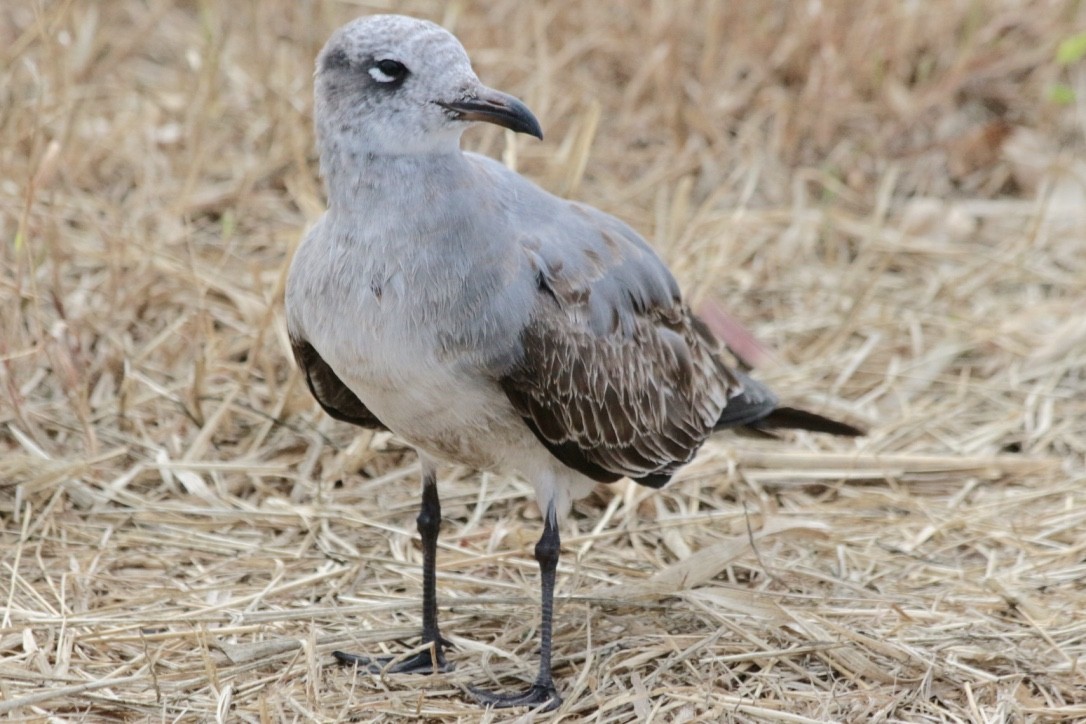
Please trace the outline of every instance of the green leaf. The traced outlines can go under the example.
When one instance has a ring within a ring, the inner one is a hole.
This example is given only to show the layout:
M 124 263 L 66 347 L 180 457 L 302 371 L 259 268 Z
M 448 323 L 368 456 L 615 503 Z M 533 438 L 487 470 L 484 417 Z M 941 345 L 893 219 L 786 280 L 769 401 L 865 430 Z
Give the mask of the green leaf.
M 1057 62 L 1063 65 L 1069 65 L 1078 61 L 1086 57 L 1086 32 L 1082 32 L 1071 36 L 1063 40 L 1058 47 L 1056 55 Z
M 1072 88 L 1062 83 L 1057 83 L 1050 87 L 1048 92 L 1050 101 L 1060 105 L 1072 105 L 1075 101 L 1075 94 Z

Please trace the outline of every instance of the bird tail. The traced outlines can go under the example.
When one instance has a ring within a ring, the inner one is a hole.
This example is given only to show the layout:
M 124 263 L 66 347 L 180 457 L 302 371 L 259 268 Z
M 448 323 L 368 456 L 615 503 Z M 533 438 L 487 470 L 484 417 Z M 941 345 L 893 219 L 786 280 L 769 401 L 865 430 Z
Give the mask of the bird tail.
M 781 406 L 777 397 L 769 388 L 742 372 L 733 370 L 731 373 L 741 385 L 740 391 L 728 401 L 714 427 L 717 432 L 730 427 L 772 437 L 772 430 L 795 429 L 851 437 L 862 436 L 867 433 L 861 428 L 801 409 L 788 406 Z
M 853 437 L 866 435 L 866 431 L 853 425 L 835 420 L 821 415 L 797 408 L 783 406 L 775 408 L 763 417 L 748 424 L 748 427 L 761 431 L 780 429 L 796 429 L 842 436 Z

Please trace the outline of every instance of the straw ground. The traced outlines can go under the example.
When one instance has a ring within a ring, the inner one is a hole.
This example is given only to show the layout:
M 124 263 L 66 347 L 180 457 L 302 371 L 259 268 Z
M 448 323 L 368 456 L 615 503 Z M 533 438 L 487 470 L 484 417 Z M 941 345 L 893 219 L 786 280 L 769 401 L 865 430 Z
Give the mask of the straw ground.
M 667 256 L 694 304 L 719 325 L 742 318 L 759 341 L 758 374 L 793 401 L 870 425 L 872 434 L 857 442 L 798 436 L 777 442 L 721 436 L 661 494 L 618 483 L 580 503 L 563 534 L 555 670 L 567 702 L 551 719 L 570 721 L 1067 721 L 1086 718 L 1086 198 L 1084 8 L 1073 0 L 904 2 L 431 2 L 419 0 L 395 8 L 442 21 L 465 41 L 485 82 L 523 97 L 544 122 L 545 143 L 478 128 L 466 142 L 515 166 L 549 189 L 595 204 L 632 222 Z M 482 712 L 459 689 L 531 674 L 535 651 L 538 513 L 525 483 L 458 469 L 444 471 L 439 596 L 456 671 L 431 679 L 357 675 L 332 664 L 331 649 L 402 652 L 420 625 L 416 461 L 395 438 L 350 430 L 318 411 L 289 359 L 280 305 L 285 267 L 301 233 L 323 208 L 310 123 L 312 58 L 333 27 L 381 3 L 77 1 L 3 3 L 0 24 L 0 712 L 14 720 L 309 721 L 494 720 L 534 714 Z

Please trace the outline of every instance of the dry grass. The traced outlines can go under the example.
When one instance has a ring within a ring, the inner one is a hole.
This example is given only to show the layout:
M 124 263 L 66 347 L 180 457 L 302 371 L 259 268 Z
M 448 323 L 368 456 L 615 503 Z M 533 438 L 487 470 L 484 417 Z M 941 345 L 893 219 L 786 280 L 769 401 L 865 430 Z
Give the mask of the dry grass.
M 773 349 L 760 375 L 800 401 L 871 422 L 872 435 L 856 443 L 802 436 L 781 444 L 715 439 L 672 487 L 658 494 L 620 483 L 579 504 L 564 534 L 555 649 L 565 721 L 1075 721 L 1086 716 L 1086 61 L 1058 62 L 1058 44 L 1086 25 L 1083 4 L 1069 0 L 907 2 L 461 2 L 413 1 L 396 8 L 443 21 L 461 36 L 485 82 L 523 96 L 543 120 L 546 143 L 473 130 L 467 143 L 514 164 L 547 187 L 626 217 L 665 253 L 694 299 L 726 306 Z M 502 720 L 467 703 L 458 687 L 531 675 L 535 662 L 537 510 L 522 482 L 446 470 L 438 595 L 457 670 L 433 680 L 357 676 L 332 664 L 330 649 L 401 651 L 419 625 L 415 460 L 391 439 L 358 434 L 318 411 L 289 360 L 280 305 L 284 270 L 301 231 L 322 209 L 310 127 L 311 59 L 333 27 L 379 3 L 80 1 L 3 3 L 0 20 L 0 711 L 14 720 L 395 720 L 418 715 L 452 721 Z

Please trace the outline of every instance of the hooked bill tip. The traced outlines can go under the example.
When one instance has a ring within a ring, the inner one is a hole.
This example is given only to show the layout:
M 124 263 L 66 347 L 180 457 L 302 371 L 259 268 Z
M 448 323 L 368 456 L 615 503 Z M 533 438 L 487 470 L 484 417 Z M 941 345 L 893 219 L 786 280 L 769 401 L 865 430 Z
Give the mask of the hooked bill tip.
M 454 113 L 458 120 L 487 122 L 501 126 L 519 133 L 524 133 L 543 140 L 543 133 L 539 121 L 527 106 L 517 98 L 485 87 L 475 97 L 451 102 L 441 102 L 437 104 Z

